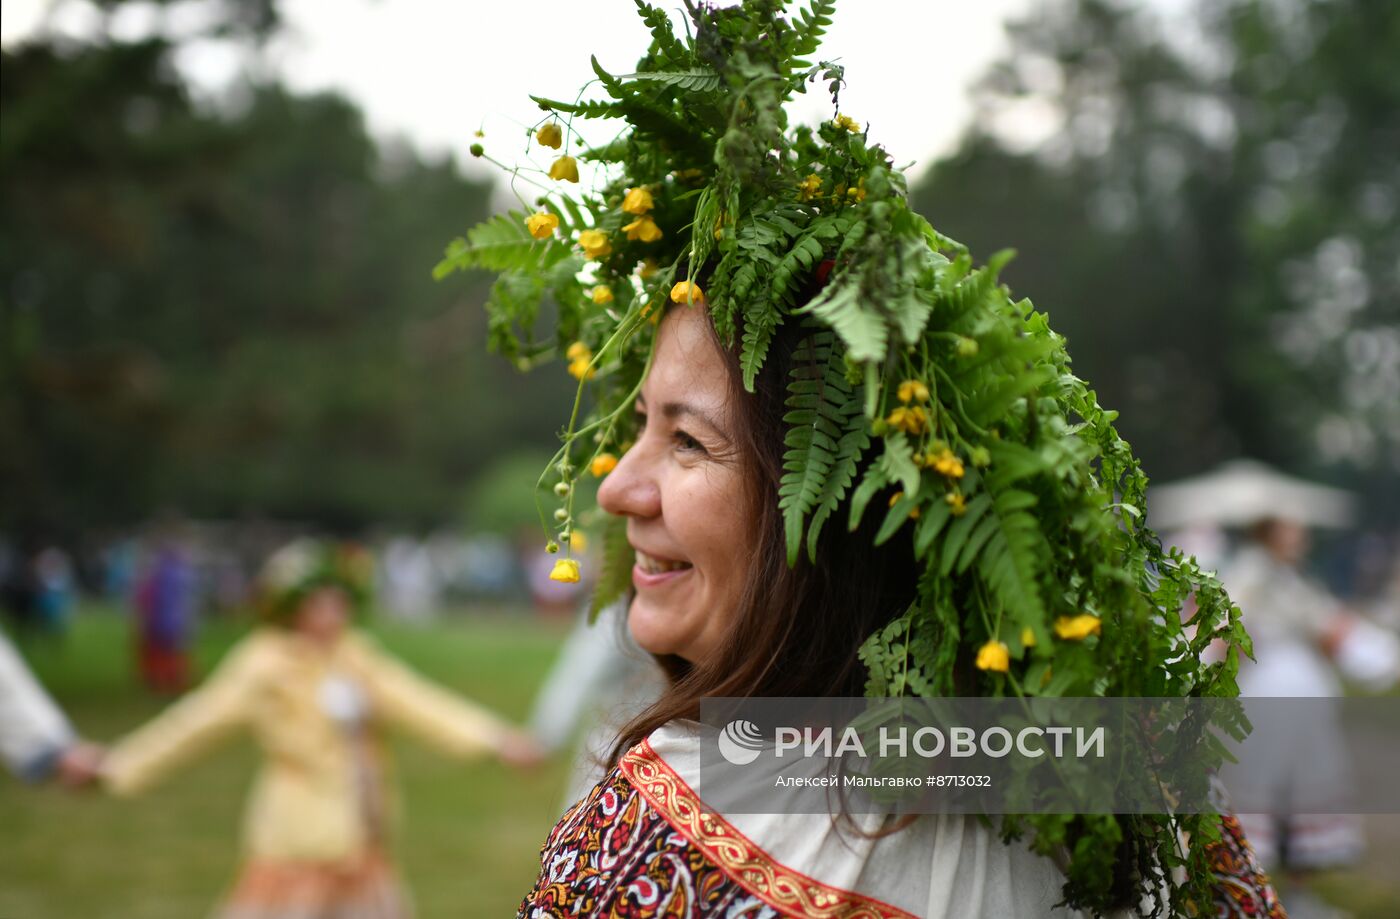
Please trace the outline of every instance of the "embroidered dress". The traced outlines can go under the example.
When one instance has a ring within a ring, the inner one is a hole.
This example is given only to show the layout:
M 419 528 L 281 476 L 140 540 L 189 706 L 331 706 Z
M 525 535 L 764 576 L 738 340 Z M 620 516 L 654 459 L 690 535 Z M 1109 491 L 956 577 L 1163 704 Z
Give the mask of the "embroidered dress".
M 364 688 L 353 676 L 341 671 L 331 671 L 320 682 L 317 701 L 324 715 L 339 728 L 352 762 L 354 793 L 365 829 L 366 847 L 360 854 L 340 862 L 253 860 L 245 865 L 224 906 L 215 914 L 218 919 L 410 919 L 411 906 L 384 851 L 386 820 L 380 759 L 369 730 L 369 703 Z
M 245 863 L 217 919 L 407 919 L 411 911 L 386 854 L 386 837 L 391 824 L 383 736 L 390 727 L 401 727 L 448 754 L 467 759 L 498 750 L 510 727 L 495 715 L 428 682 L 379 649 L 371 637 L 351 630 L 330 647 L 322 647 L 292 632 L 267 627 L 256 631 L 233 649 L 206 683 L 114 746 L 103 766 L 103 782 L 116 795 L 138 795 L 235 732 L 251 731 L 263 753 L 264 765 L 251 793 L 245 827 Z
M 693 789 L 693 735 L 679 725 L 667 725 L 624 755 L 614 769 L 562 817 L 543 846 L 540 876 L 519 907 L 518 919 L 565 916 L 674 917 L 869 919 L 1079 916 L 1076 912 L 1056 907 L 1063 879 L 1056 864 L 1016 844 L 1005 845 L 976 819 L 950 815 L 926 817 L 891 835 L 873 840 L 838 831 L 827 815 L 720 815 L 708 811 Z M 1229 818 L 1222 843 L 1211 851 L 1216 894 L 1213 914 L 1224 919 L 1285 916 L 1267 879 L 1260 871 L 1236 821 Z

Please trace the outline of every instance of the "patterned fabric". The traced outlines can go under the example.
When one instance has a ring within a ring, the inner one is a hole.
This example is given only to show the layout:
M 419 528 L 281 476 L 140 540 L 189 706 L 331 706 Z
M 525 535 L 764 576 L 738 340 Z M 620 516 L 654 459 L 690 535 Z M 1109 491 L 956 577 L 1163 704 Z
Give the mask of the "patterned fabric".
M 541 849 L 541 875 L 518 909 L 517 919 L 550 919 L 567 916 L 637 919 L 693 917 L 859 919 L 913 919 L 911 914 L 867 896 L 829 886 L 776 862 L 719 815 L 706 811 L 694 792 L 645 741 L 627 753 L 615 769 L 563 815 Z M 1286 919 L 1286 915 L 1234 817 L 1227 816 L 1221 842 L 1210 849 L 1211 865 L 1216 880 L 1214 914 L 1221 919 Z
M 381 852 L 371 851 L 353 861 L 342 863 L 254 860 L 247 863 L 227 900 L 214 915 L 214 919 L 410 919 L 412 910 L 389 862 Z
M 542 919 L 561 916 L 605 916 L 620 919 L 651 919 L 655 917 L 723 917 L 727 919 L 773 919 L 784 916 L 854 919 L 912 919 L 911 914 L 863 896 L 834 888 L 777 864 L 718 815 L 701 812 L 699 798 L 644 741 L 624 756 L 619 765 L 564 815 L 543 845 L 540 877 L 521 903 L 517 919 Z
M 1214 880 L 1214 901 L 1215 915 L 1221 919 L 1237 919 L 1261 917 L 1265 919 L 1286 919 L 1286 914 L 1268 877 L 1261 868 L 1237 818 L 1228 814 L 1222 817 L 1222 839 L 1208 848 Z

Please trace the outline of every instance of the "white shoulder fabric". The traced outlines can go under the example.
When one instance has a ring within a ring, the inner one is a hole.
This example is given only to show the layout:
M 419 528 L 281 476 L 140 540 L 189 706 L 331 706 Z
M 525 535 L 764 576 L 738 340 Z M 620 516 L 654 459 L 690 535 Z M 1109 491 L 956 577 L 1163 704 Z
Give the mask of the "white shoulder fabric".
M 724 818 L 775 862 L 835 888 L 873 898 L 924 919 L 967 919 L 986 916 L 1001 919 L 1072 919 L 1081 913 L 1053 906 L 1060 900 L 1064 876 L 1054 862 L 1029 850 L 1023 842 L 1003 844 L 994 827 L 971 815 L 925 815 L 896 833 L 873 839 L 862 835 L 829 814 L 724 814 Z M 699 796 L 704 794 L 699 782 L 699 734 L 693 722 L 671 722 L 649 736 L 651 747 Z M 856 815 L 856 823 L 867 832 L 881 823 L 877 815 Z

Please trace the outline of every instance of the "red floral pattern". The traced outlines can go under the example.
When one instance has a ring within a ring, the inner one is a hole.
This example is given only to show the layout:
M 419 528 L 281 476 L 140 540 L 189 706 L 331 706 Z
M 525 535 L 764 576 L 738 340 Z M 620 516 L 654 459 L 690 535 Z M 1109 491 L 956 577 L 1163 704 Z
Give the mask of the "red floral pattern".
M 831 887 L 777 863 L 720 817 L 705 811 L 693 792 L 644 741 L 558 821 L 541 850 L 541 874 L 520 905 L 517 919 L 551 919 L 564 916 L 608 917 L 612 919 L 684 919 L 710 917 L 753 919 L 820 916 L 844 919 L 906 919 L 910 914 L 872 898 Z M 1222 817 L 1222 840 L 1209 849 L 1214 883 L 1214 914 L 1221 919 L 1287 919 L 1267 875 L 1261 870 L 1236 818 Z

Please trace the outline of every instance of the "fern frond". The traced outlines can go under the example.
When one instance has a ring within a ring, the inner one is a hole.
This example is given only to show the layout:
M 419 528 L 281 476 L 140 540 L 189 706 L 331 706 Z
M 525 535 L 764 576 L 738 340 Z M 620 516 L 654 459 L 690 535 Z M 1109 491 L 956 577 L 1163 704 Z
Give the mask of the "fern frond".
M 1052 563 L 1049 548 L 1034 516 L 1026 510 L 1034 504 L 1034 497 L 1024 491 L 1013 489 L 998 494 L 991 499 L 990 519 L 996 522 L 996 529 L 986 536 L 985 544 L 972 568 L 991 594 L 1019 626 L 1043 623 L 1046 615 L 1038 578 Z
M 805 306 L 794 311 L 798 314 L 811 313 L 835 329 L 845 343 L 852 360 L 859 362 L 880 361 L 886 354 L 889 328 L 886 318 L 870 307 L 857 280 L 844 275 L 843 282 L 833 282 Z
M 670 19 L 664 11 L 642 0 L 635 0 L 638 13 L 651 33 L 653 40 L 653 46 L 663 59 L 676 64 L 689 60 L 690 54 L 685 45 L 675 36 Z
M 660 85 L 673 86 L 690 92 L 710 92 L 719 90 L 723 85 L 720 75 L 708 68 L 694 68 L 684 71 L 639 72 L 618 76 L 619 81 L 636 82 L 652 82 Z
M 821 526 L 844 498 L 869 439 L 859 400 L 845 378 L 843 359 L 834 347 L 835 335 L 823 329 L 802 342 L 796 351 L 790 377 L 785 422 L 792 425 L 785 438 L 784 474 L 780 487 L 780 508 L 783 512 L 789 566 L 795 564 L 802 541 L 804 520 L 812 514 L 806 529 L 808 557 L 814 561 Z
M 627 538 L 625 517 L 608 515 L 602 538 L 603 556 L 596 584 L 590 602 L 588 615 L 590 623 L 594 622 L 600 611 L 625 594 L 631 583 L 631 574 L 634 558 L 633 552 Z
M 774 333 L 781 321 L 781 315 L 775 307 L 765 301 L 752 303 L 745 311 L 745 319 L 740 360 L 743 378 L 743 384 L 747 392 L 753 392 L 756 377 L 763 364 Z
M 569 256 L 569 247 L 559 239 L 537 240 L 531 236 L 525 224 L 526 215 L 513 211 L 495 217 L 472 228 L 465 238 L 454 239 L 447 247 L 443 258 L 433 269 L 434 279 L 441 279 L 455 271 L 479 268 L 498 272 L 513 271 L 544 271 Z

